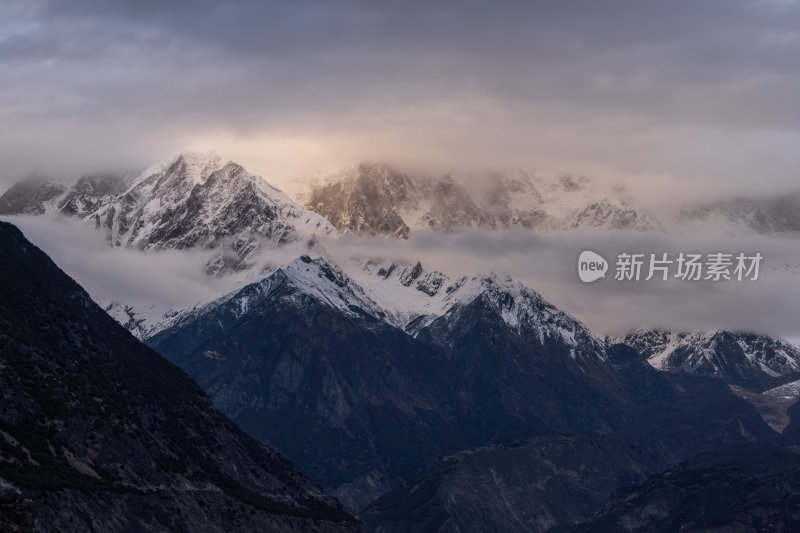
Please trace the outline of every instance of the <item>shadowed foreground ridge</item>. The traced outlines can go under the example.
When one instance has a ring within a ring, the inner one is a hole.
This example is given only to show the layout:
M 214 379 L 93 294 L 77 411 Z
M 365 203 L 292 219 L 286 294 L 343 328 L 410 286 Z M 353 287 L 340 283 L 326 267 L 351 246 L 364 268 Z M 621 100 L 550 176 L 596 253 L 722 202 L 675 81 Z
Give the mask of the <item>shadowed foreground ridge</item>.
M 0 269 L 4 277 L 0 289 L 0 528 L 4 531 L 257 531 L 361 531 L 356 521 L 288 461 L 246 435 L 215 409 L 201 390 L 183 372 L 140 343 L 91 301 L 88 295 L 12 225 L 0 222 Z

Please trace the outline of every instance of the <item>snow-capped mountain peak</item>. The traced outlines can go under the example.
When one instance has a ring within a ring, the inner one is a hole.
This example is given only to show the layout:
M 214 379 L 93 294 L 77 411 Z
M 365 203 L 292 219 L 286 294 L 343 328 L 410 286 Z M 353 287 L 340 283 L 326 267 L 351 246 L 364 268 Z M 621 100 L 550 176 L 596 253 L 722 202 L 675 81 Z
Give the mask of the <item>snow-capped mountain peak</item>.
M 305 254 L 267 277 L 283 277 L 296 288 L 298 292 L 312 297 L 325 304 L 346 314 L 360 316 L 366 313 L 381 320 L 385 319 L 385 313 L 378 304 L 371 299 L 360 285 L 354 281 L 337 266 L 324 258 L 313 259 Z
M 652 230 L 659 225 L 644 209 L 635 205 L 622 187 L 604 185 L 585 178 L 574 178 L 570 176 L 546 177 L 530 172 L 496 173 L 486 176 L 475 176 L 464 173 L 448 173 L 443 175 L 406 173 L 385 165 L 362 163 L 357 167 L 317 180 L 300 197 L 307 207 L 325 216 L 340 229 L 349 229 L 360 234 L 383 235 L 406 238 L 415 230 L 435 230 L 450 233 L 466 228 L 501 229 L 511 227 L 522 227 L 536 231 L 581 228 Z
M 0 206 L 6 204 L 6 214 L 55 212 L 79 218 L 96 227 L 105 230 L 108 244 L 141 249 L 214 249 L 218 251 L 205 267 L 209 274 L 218 275 L 247 268 L 258 251 L 308 239 L 314 235 L 327 235 L 335 232 L 335 228 L 322 216 L 304 209 L 259 176 L 249 172 L 240 165 L 213 152 L 200 154 L 185 153 L 149 169 L 134 177 L 113 176 L 100 178 L 82 178 L 70 188 L 59 192 L 51 187 L 40 187 L 28 193 L 32 207 L 13 199 L 21 195 L 16 193 L 4 202 L 0 198 Z
M 281 300 L 291 303 L 300 308 L 305 308 L 307 299 L 311 299 L 320 304 L 350 317 L 381 321 L 385 321 L 385 313 L 365 292 L 363 288 L 335 265 L 324 258 L 314 258 L 304 255 L 264 275 L 256 280 L 209 303 L 172 311 L 160 321 L 145 321 L 146 331 L 137 326 L 137 330 L 145 331 L 144 341 L 155 336 L 166 328 L 179 329 L 183 323 L 206 317 L 216 317 L 208 323 L 218 325 L 222 328 L 225 323 L 235 321 L 262 305 Z M 120 315 L 125 320 L 126 316 Z
M 640 352 L 654 368 L 664 371 L 677 371 L 720 378 L 737 385 L 756 388 L 769 384 L 776 378 L 800 372 L 800 348 L 781 339 L 748 333 L 719 330 L 706 332 L 673 332 L 641 329 L 627 336 L 623 341 Z
M 245 314 L 256 300 L 266 297 L 284 297 L 295 299 L 310 296 L 325 305 L 349 315 L 361 316 L 365 313 L 382 320 L 384 314 L 378 305 L 367 296 L 363 289 L 334 264 L 323 258 L 313 259 L 307 255 L 303 255 L 280 268 L 268 273 L 257 280 L 220 298 L 205 307 L 212 308 L 236 302 L 239 316 Z
M 511 329 L 520 335 L 534 337 L 542 344 L 553 339 L 559 339 L 572 348 L 580 346 L 582 351 L 591 352 L 593 356 L 603 358 L 605 353 L 605 344 L 578 321 L 545 300 L 540 294 L 507 276 L 495 273 L 454 278 L 434 270 L 425 270 L 419 262 L 411 264 L 399 262 L 359 261 L 359 272 L 354 272 L 366 293 L 384 309 L 388 321 L 412 335 L 416 335 L 436 320 L 447 315 L 452 317 L 479 299 Z
M 541 345 L 556 342 L 565 345 L 573 357 L 587 356 L 601 360 L 605 359 L 606 345 L 577 320 L 548 302 L 539 294 L 507 276 L 494 273 L 453 279 L 438 271 L 426 271 L 420 263 L 361 261 L 356 268 L 350 269 L 353 278 L 326 257 L 313 258 L 304 255 L 248 284 L 209 303 L 171 311 L 161 319 L 154 319 L 146 313 L 120 306 L 110 306 L 109 312 L 145 341 L 163 330 L 180 328 L 182 323 L 210 317 L 205 323 L 218 325 L 239 319 L 255 308 L 261 308 L 269 302 L 284 301 L 302 309 L 306 307 L 309 299 L 352 318 L 383 322 L 415 336 L 439 319 L 452 321 L 473 304 L 479 302 L 484 312 L 495 316 L 514 334 L 537 341 Z
M 568 347 L 573 358 L 584 357 L 605 360 L 605 344 L 580 322 L 544 299 L 539 293 L 514 280 L 507 276 L 493 273 L 485 276 L 477 276 L 469 279 L 448 298 L 456 300 L 444 315 L 457 315 L 477 300 L 497 314 L 507 326 L 521 336 L 534 337 L 541 346 L 553 342 L 559 342 Z

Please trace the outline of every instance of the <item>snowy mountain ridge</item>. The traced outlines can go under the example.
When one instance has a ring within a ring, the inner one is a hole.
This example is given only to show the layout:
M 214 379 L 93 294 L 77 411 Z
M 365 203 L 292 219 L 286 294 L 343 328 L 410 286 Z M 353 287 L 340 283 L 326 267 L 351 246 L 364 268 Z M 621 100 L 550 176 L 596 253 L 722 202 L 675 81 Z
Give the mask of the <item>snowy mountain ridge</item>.
M 800 234 L 800 192 L 761 198 L 742 196 L 707 201 L 699 197 L 691 201 L 660 202 L 657 215 L 621 183 L 611 184 L 581 176 L 548 176 L 524 170 L 478 174 L 460 172 L 441 174 L 407 172 L 386 164 L 363 163 L 358 166 L 313 178 L 298 195 L 298 200 L 308 208 L 326 217 L 334 226 L 361 234 L 408 238 L 414 231 L 429 230 L 451 233 L 467 228 L 497 229 L 520 227 L 539 232 L 581 229 L 626 230 L 684 235 L 700 234 L 738 236 L 766 234 Z
M 765 395 L 778 399 L 789 400 L 796 400 L 800 395 L 800 379 L 774 388 L 764 392 Z
M 702 332 L 673 332 L 641 329 L 625 337 L 622 342 L 639 351 L 655 369 L 666 371 L 677 371 L 725 379 L 739 386 L 759 388 L 770 383 L 773 378 L 800 373 L 800 348 L 784 340 L 750 333 L 720 331 Z
M 356 261 L 361 269 L 353 272 L 368 294 L 381 305 L 390 321 L 398 327 L 414 335 L 438 318 L 450 313 L 455 313 L 481 297 L 502 319 L 504 323 L 519 334 L 533 335 L 543 344 L 547 338 L 561 338 L 569 347 L 580 343 L 589 347 L 603 358 L 605 344 L 578 321 L 548 302 L 539 294 L 508 276 L 495 273 L 473 276 L 464 276 L 453 279 L 438 271 L 426 271 L 419 262 L 413 265 L 394 261 L 363 261 Z
M 367 163 L 317 179 L 299 196 L 306 208 L 238 164 L 213 153 L 185 153 L 154 166 L 136 175 L 86 175 L 70 186 L 50 181 L 22 180 L 0 196 L 0 215 L 60 214 L 75 217 L 105 232 L 107 244 L 138 249 L 202 249 L 214 251 L 202 268 L 212 277 L 239 272 L 251 272 L 250 279 L 264 271 L 263 253 L 292 244 L 345 233 L 406 238 L 416 231 L 457 232 L 468 227 L 495 230 L 516 227 L 538 232 L 584 229 L 656 232 L 678 235 L 750 235 L 763 234 L 800 235 L 800 194 L 761 199 L 747 198 L 674 207 L 673 216 L 655 216 L 621 185 L 610 185 L 584 177 L 561 176 L 550 177 L 524 171 L 478 175 L 463 173 L 429 175 L 402 172 L 386 165 Z M 287 258 L 269 260 L 273 267 Z
M 402 172 L 385 165 L 362 163 L 357 167 L 323 177 L 311 183 L 299 197 L 306 207 L 324 216 L 340 229 L 348 229 L 361 234 L 407 238 L 412 231 L 425 229 L 451 233 L 463 228 L 498 229 L 516 227 L 539 231 L 581 228 L 629 229 L 643 231 L 658 229 L 658 222 L 643 209 L 634 206 L 629 194 L 620 186 L 607 187 L 583 178 L 564 176 L 556 178 L 543 177 L 531 172 L 519 171 L 509 174 L 497 173 L 481 177 L 465 174 L 426 175 Z
M 146 340 L 167 329 L 178 330 L 183 322 L 213 315 L 218 323 L 241 318 L 257 302 L 287 299 L 302 307 L 304 298 L 310 298 L 347 316 L 381 321 L 414 336 L 436 319 L 458 313 L 479 299 L 498 315 L 509 329 L 519 335 L 536 338 L 541 345 L 555 340 L 571 348 L 572 357 L 583 355 L 605 359 L 605 344 L 577 320 L 546 301 L 541 295 L 506 276 L 494 274 L 451 279 L 438 271 L 425 271 L 419 263 L 412 265 L 391 263 L 381 266 L 375 262 L 364 261 L 357 281 L 342 270 L 329 259 L 304 255 L 246 285 L 211 302 L 171 311 L 161 318 L 118 304 L 109 307 L 109 312 L 142 340 Z M 217 314 L 223 310 L 229 317 L 220 322 Z
M 139 328 L 143 335 L 141 339 L 146 340 L 169 328 L 179 329 L 183 322 L 220 312 L 230 314 L 229 320 L 235 320 L 247 314 L 254 302 L 275 299 L 287 299 L 303 305 L 301 299 L 310 297 L 327 306 L 349 316 L 359 317 L 368 316 L 381 321 L 385 319 L 385 313 L 364 291 L 361 286 L 354 282 L 336 266 L 321 258 L 313 259 L 306 254 L 279 268 L 266 274 L 254 281 L 211 302 L 170 311 L 167 315 L 159 319 L 141 316 L 145 320 L 146 328 Z
M 142 249 L 182 249 L 197 248 L 218 250 L 206 266 L 206 271 L 213 276 L 253 267 L 250 261 L 260 249 L 276 248 L 285 244 L 310 239 L 316 235 L 330 235 L 336 231 L 323 217 L 304 209 L 259 176 L 250 173 L 236 163 L 225 160 L 214 152 L 204 154 L 186 153 L 149 169 L 135 177 L 111 176 L 100 179 L 91 177 L 82 178 L 74 185 L 53 196 L 53 186 L 44 184 L 47 195 L 37 189 L 28 192 L 25 184 L 20 184 L 21 189 L 11 188 L 0 200 L 0 211 L 4 214 L 29 214 L 57 213 L 77 217 L 105 231 L 107 242 L 112 245 Z
M 116 301 L 111 301 L 103 309 L 115 320 L 128 330 L 139 340 L 147 339 L 178 322 L 182 317 L 198 309 L 203 304 L 197 304 L 184 307 L 172 308 L 162 313 L 153 306 L 136 307 Z

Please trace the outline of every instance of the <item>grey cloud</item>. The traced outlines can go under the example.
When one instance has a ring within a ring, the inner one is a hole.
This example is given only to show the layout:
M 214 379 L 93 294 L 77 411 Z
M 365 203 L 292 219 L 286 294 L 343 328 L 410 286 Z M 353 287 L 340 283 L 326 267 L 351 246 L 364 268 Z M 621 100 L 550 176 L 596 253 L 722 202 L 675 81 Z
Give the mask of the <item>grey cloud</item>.
M 622 175 L 669 174 L 688 181 L 697 179 L 746 186 L 755 172 L 774 189 L 792 182 L 800 157 L 794 155 L 800 118 L 795 96 L 800 88 L 800 9 L 795 2 L 717 0 L 658 2 L 624 0 L 557 2 L 303 2 L 75 1 L 8 2 L 0 28 L 0 118 L 0 173 L 4 182 L 36 165 L 53 172 L 118 161 L 145 166 L 175 150 L 190 136 L 226 132 L 242 138 L 297 136 L 331 144 L 333 154 L 344 144 L 355 158 L 432 161 L 446 164 L 562 167 L 563 171 L 593 170 Z
M 151 306 L 163 312 L 169 308 L 210 300 L 235 287 L 239 280 L 214 280 L 205 275 L 201 267 L 210 255 L 205 253 L 167 251 L 156 253 L 146 253 L 129 249 L 112 248 L 105 244 L 104 234 L 74 219 L 57 217 L 22 216 L 18 217 L 4 217 L 5 221 L 17 225 L 27 238 L 51 257 L 54 262 L 87 290 L 94 300 L 102 305 L 114 300 L 140 307 Z
M 731 329 L 758 332 L 800 341 L 800 257 L 796 239 L 761 237 L 676 238 L 651 234 L 595 231 L 573 231 L 541 235 L 522 230 L 491 232 L 473 230 L 454 235 L 418 232 L 408 241 L 348 236 L 333 241 L 322 239 L 323 245 L 334 260 L 347 270 L 351 257 L 421 262 L 426 269 L 437 269 L 452 276 L 484 274 L 492 271 L 509 275 L 536 290 L 548 300 L 586 323 L 598 335 L 621 335 L 640 327 L 685 330 Z M 218 279 L 208 278 L 202 268 L 212 252 L 164 251 L 153 253 L 107 247 L 102 234 L 74 219 L 30 217 L 6 217 L 19 228 L 100 303 L 116 300 L 140 307 L 153 306 L 157 311 L 209 301 L 254 279 L 258 272 Z M 726 252 L 762 253 L 764 260 L 758 281 L 695 282 L 675 280 L 667 282 L 660 281 L 620 282 L 613 280 L 615 256 L 622 251 L 631 253 Z M 578 254 L 587 248 L 600 253 L 613 264 L 607 278 L 588 285 L 579 281 L 576 270 Z M 274 266 L 285 264 L 306 251 L 291 247 L 278 250 L 265 250 L 256 261 Z
M 87 290 L 94 300 L 103 306 L 113 300 L 140 308 L 151 307 L 161 314 L 172 308 L 207 302 L 252 281 L 261 274 L 261 267 L 278 267 L 307 252 L 303 242 L 286 245 L 276 250 L 266 248 L 252 260 L 259 267 L 219 278 L 210 277 L 205 272 L 205 265 L 217 252 L 210 250 L 153 250 L 145 251 L 107 246 L 104 232 L 74 218 L 55 215 L 36 216 L 7 216 L 2 219 L 18 226 L 28 239 L 50 256 L 55 263 Z
M 583 321 L 599 335 L 623 335 L 639 327 L 693 331 L 698 330 L 729 329 L 757 332 L 800 340 L 800 258 L 796 239 L 764 237 L 697 237 L 677 238 L 655 234 L 577 230 L 559 233 L 537 234 L 522 230 L 491 232 L 473 230 L 450 236 L 433 233 L 417 233 L 407 242 L 357 238 L 344 239 L 328 249 L 342 263 L 352 256 L 371 256 L 409 261 L 421 260 L 424 266 L 454 275 L 471 275 L 493 271 L 508 274 L 541 293 L 545 298 Z M 669 253 L 673 259 L 678 252 L 709 254 L 719 252 L 752 254 L 759 251 L 764 257 L 758 281 L 686 281 L 680 280 L 614 281 L 616 256 L 621 252 L 655 254 Z M 577 257 L 585 249 L 597 251 L 611 263 L 606 279 L 590 284 L 581 283 L 577 275 Z

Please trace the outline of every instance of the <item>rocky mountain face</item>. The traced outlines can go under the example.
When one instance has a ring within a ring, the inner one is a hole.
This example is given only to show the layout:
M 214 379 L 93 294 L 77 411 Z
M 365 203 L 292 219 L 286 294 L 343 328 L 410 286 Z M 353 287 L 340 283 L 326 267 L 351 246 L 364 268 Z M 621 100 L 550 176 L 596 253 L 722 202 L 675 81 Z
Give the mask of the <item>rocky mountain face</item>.
M 148 343 L 187 371 L 211 395 L 217 405 L 250 434 L 284 452 L 354 506 L 386 490 L 413 472 L 418 472 L 447 451 L 470 447 L 446 398 L 454 385 L 437 388 L 432 381 L 433 375 L 446 382 L 455 374 L 450 365 L 430 348 L 381 320 L 382 312 L 355 283 L 334 266 L 321 259 L 301 258 L 258 281 L 182 317 L 171 327 L 150 338 Z
M 31 502 L 24 497 L 22 491 L 4 479 L 0 478 L 0 531 L 12 533 L 33 532 L 34 528 L 33 516 L 31 506 Z
M 105 231 L 107 240 L 112 245 L 144 249 L 213 249 L 218 251 L 205 267 L 209 274 L 219 275 L 253 266 L 250 262 L 261 248 L 271 248 L 333 232 L 334 228 L 322 217 L 304 209 L 259 177 L 249 173 L 238 164 L 224 160 L 215 154 L 198 154 L 186 153 L 167 163 L 151 168 L 134 177 L 119 177 L 111 176 L 82 178 L 71 187 L 58 189 L 48 184 L 34 186 L 25 182 L 16 185 L 0 198 L 0 214 L 36 214 L 54 212 L 77 217 Z
M 135 339 L 90 300 L 89 296 L 10 224 L 0 222 L 0 267 L 5 278 L 0 290 L 0 519 L 4 531 L 300 531 L 360 531 L 357 522 L 284 458 L 250 438 L 214 408 L 205 393 L 180 370 Z
M 419 265 L 371 266 L 361 273 L 368 279 L 395 280 L 396 284 L 361 285 L 329 261 L 305 256 L 218 300 L 180 315 L 171 325 L 148 339 L 148 344 L 180 366 L 206 390 L 216 405 L 254 437 L 278 449 L 333 491 L 353 509 L 360 509 L 390 490 L 409 486 L 438 460 L 458 451 L 543 435 L 609 433 L 626 435 L 633 431 L 664 431 L 661 455 L 674 461 L 703 442 L 726 443 L 772 433 L 749 404 L 731 394 L 723 383 L 689 380 L 678 383 L 653 368 L 626 346 L 609 347 L 571 317 L 548 303 L 537 293 L 499 275 L 450 280 Z M 659 423 L 665 413 L 680 413 L 682 405 L 707 407 L 702 414 Z
M 0 214 L 4 215 L 23 214 L 39 215 L 48 211 L 59 198 L 63 196 L 67 189 L 66 185 L 52 181 L 32 178 L 23 180 L 15 184 L 0 197 Z
M 608 499 L 610 487 L 626 485 L 646 478 L 648 458 L 641 447 L 630 445 L 617 437 L 608 435 L 580 436 L 563 436 L 540 437 L 527 442 L 510 445 L 485 447 L 455 455 L 444 459 L 413 484 L 379 499 L 361 514 L 372 530 L 382 533 L 420 531 L 477 531 L 510 533 L 544 531 L 560 524 L 578 521 L 594 514 Z
M 84 218 L 102 208 L 109 197 L 121 194 L 125 192 L 133 178 L 129 176 L 113 175 L 80 177 L 74 185 L 68 188 L 62 196 L 55 198 L 49 207 L 57 209 L 60 213 L 71 216 L 76 216 Z
M 438 319 L 449 313 L 453 318 L 479 299 L 501 318 L 503 324 L 522 336 L 533 336 L 542 344 L 549 342 L 560 342 L 571 347 L 571 357 L 602 358 L 606 346 L 582 324 L 568 314 L 546 301 L 541 295 L 507 276 L 494 273 L 482 275 L 452 278 L 438 271 L 424 269 L 420 262 L 412 264 L 395 261 L 357 261 L 356 275 L 363 289 L 384 311 L 385 320 L 414 336 Z
M 690 333 L 639 330 L 625 337 L 624 343 L 639 351 L 653 367 L 663 371 L 680 372 L 716 378 L 728 383 L 760 392 L 784 384 L 788 377 L 800 375 L 800 348 L 780 339 L 753 334 L 722 331 Z
M 413 230 L 429 229 L 449 233 L 465 228 L 497 229 L 515 227 L 539 230 L 586 228 L 649 230 L 656 228 L 656 223 L 646 211 L 633 205 L 623 189 L 600 187 L 586 179 L 563 176 L 557 179 L 543 178 L 530 173 L 495 174 L 484 180 L 476 180 L 466 176 L 408 174 L 384 165 L 363 163 L 354 169 L 327 177 L 301 195 L 306 207 L 326 217 L 335 227 L 369 235 L 386 235 L 406 239 Z
M 187 248 L 197 246 L 218 249 L 219 253 L 207 266 L 209 273 L 217 275 L 248 267 L 257 250 L 342 230 L 364 235 L 407 238 L 416 230 L 430 230 L 451 233 L 470 227 L 491 230 L 519 227 L 535 231 L 546 231 L 588 228 L 611 230 L 659 231 L 684 235 L 702 233 L 736 235 L 778 234 L 795 236 L 800 230 L 800 192 L 769 197 L 735 197 L 721 200 L 678 203 L 655 216 L 621 185 L 608 186 L 597 180 L 566 175 L 554 178 L 523 171 L 480 175 L 407 173 L 389 165 L 368 163 L 309 182 L 297 198 L 304 208 L 239 165 L 213 154 L 186 154 L 133 176 L 100 175 L 84 177 L 71 186 L 51 181 L 31 179 L 20 181 L 0 197 L 0 215 L 59 213 L 79 217 L 105 230 L 110 244 L 147 248 Z
M 523 171 L 482 175 L 408 173 L 388 165 L 363 163 L 354 168 L 313 181 L 299 197 L 307 208 L 326 217 L 335 227 L 366 235 L 384 235 L 406 239 L 415 230 L 432 230 L 450 233 L 466 228 L 498 229 L 520 227 L 536 231 L 544 231 L 595 228 L 609 230 L 660 231 L 683 235 L 702 233 L 720 235 L 797 234 L 800 230 L 800 192 L 766 197 L 734 197 L 710 201 L 678 202 L 656 215 L 645 208 L 622 185 L 609 186 L 584 177 L 577 178 L 566 175 L 554 178 Z
M 589 522 L 571 530 L 575 532 L 607 532 L 735 531 L 745 533 L 768 531 L 793 531 L 800 527 L 800 447 L 793 443 L 783 442 L 752 442 L 721 450 L 700 454 L 677 466 L 654 476 L 640 484 L 617 493 L 598 516 Z

